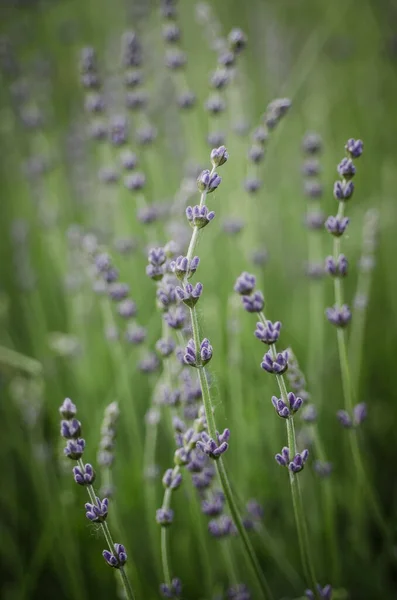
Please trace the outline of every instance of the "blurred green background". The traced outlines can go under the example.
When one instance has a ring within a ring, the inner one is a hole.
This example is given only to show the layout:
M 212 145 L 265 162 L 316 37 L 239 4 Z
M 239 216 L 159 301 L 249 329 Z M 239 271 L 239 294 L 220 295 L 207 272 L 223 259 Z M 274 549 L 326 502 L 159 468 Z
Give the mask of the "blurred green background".
M 142 374 L 138 363 L 161 335 L 161 317 L 156 307 L 155 286 L 145 275 L 147 246 L 164 244 L 188 229 L 183 215 L 186 204 L 199 202 L 193 185 L 197 166 L 208 168 L 210 148 L 205 139 L 215 126 L 203 106 L 210 92 L 208 79 L 218 60 L 213 41 L 239 26 L 247 34 L 248 45 L 238 62 L 236 78 L 227 93 L 227 111 L 219 118 L 231 159 L 222 169 L 223 183 L 207 202 L 217 215 L 200 242 L 200 280 L 206 289 L 199 304 L 203 335 L 208 335 L 215 350 L 211 370 L 217 422 L 233 432 L 226 460 L 232 484 L 242 504 L 254 497 L 264 506 L 263 524 L 251 537 L 276 598 L 301 598 L 304 589 L 287 477 L 272 458 L 286 442 L 283 424 L 270 405 L 275 383 L 258 367 L 264 351 L 252 335 L 256 319 L 243 311 L 233 293 L 234 281 L 243 269 L 254 272 L 266 298 L 266 317 L 284 322 L 281 347 L 293 346 L 319 412 L 318 433 L 334 473 L 324 482 L 308 467 L 301 480 L 319 583 L 333 583 L 337 599 L 370 600 L 397 598 L 397 568 L 385 550 L 362 491 L 359 532 L 350 522 L 355 480 L 346 435 L 334 415 L 343 404 L 335 330 L 324 321 L 324 307 L 334 304 L 331 282 L 308 280 L 303 267 L 308 258 L 308 233 L 302 224 L 308 202 L 303 193 L 301 141 L 306 131 L 315 131 L 323 138 L 321 206 L 327 215 L 337 213 L 331 189 L 348 137 L 364 139 L 365 151 L 357 165 L 356 192 L 346 211 L 352 222 L 342 245 L 352 267 L 345 285 L 347 302 L 352 305 L 359 279 L 364 214 L 374 208 L 380 218 L 375 269 L 364 279 L 370 290 L 368 308 L 354 312 L 349 337 L 357 400 L 368 403 L 369 417 L 358 434 L 367 473 L 395 542 L 397 510 L 395 423 L 397 418 L 395 369 L 397 309 L 396 253 L 397 125 L 397 4 L 391 0 L 257 0 L 178 4 L 178 19 L 188 63 L 182 74 L 176 75 L 165 68 L 161 16 L 157 2 L 112 0 L 2 1 L 0 8 L 0 390 L 1 454 L 0 515 L 1 596 L 4 600 L 112 598 L 118 594 L 113 574 L 100 555 L 104 544 L 96 527 L 84 519 L 85 491 L 73 483 L 70 466 L 62 457 L 58 407 L 67 395 L 77 404 L 87 443 L 86 460 L 95 464 L 103 411 L 115 399 L 121 408 L 112 476 L 116 491 L 108 520 L 129 552 L 129 572 L 139 598 L 156 598 L 161 580 L 160 533 L 153 514 L 163 500 L 161 477 L 146 477 L 143 454 L 152 434 L 144 419 L 162 372 Z M 136 152 L 148 181 L 144 191 L 147 203 L 181 209 L 146 226 L 136 218 L 140 199 L 120 184 L 107 186 L 98 179 L 98 169 L 119 164 L 119 150 L 90 138 L 86 131 L 92 117 L 84 109 L 85 91 L 80 84 L 79 59 L 82 47 L 94 46 L 106 94 L 106 118 L 125 113 L 120 56 L 121 35 L 131 29 L 138 34 L 143 50 L 144 89 L 150 94 L 147 110 L 131 113 L 129 147 Z M 176 520 L 170 532 L 171 564 L 184 585 L 183 598 L 221 598 L 230 582 L 222 547 L 230 543 L 237 580 L 248 584 L 258 599 L 238 538 L 223 542 L 211 538 L 188 477 L 173 500 Z M 124 324 L 106 298 L 93 293 L 89 258 L 80 245 L 86 233 L 94 233 L 111 256 L 138 307 L 138 322 L 149 329 L 144 347 L 135 348 L 122 339 Z M 264 163 L 257 168 L 264 185 L 255 196 L 245 193 L 242 180 L 253 170 L 247 159 L 251 135 L 271 99 L 287 96 L 293 105 L 269 141 Z M 174 445 L 166 406 L 161 412 L 153 460 L 161 473 L 172 465 Z M 324 515 L 324 485 L 332 494 L 337 555 L 331 558 Z M 189 111 L 179 112 L 174 98 L 178 86 L 195 91 L 198 104 Z M 159 133 L 152 146 L 138 146 L 134 137 L 137 127 L 150 121 Z M 133 237 L 134 251 L 122 254 L 114 250 L 115 239 Z M 332 241 L 326 232 L 319 234 L 321 258 L 332 252 Z M 225 230 L 225 219 L 242 220 L 244 228 L 234 235 Z M 265 265 L 253 264 L 253 253 L 267 249 Z M 298 576 L 287 578 L 282 561 L 288 561 Z M 314 433 L 302 426 L 301 438 L 309 443 Z M 118 340 L 108 327 L 118 328 Z

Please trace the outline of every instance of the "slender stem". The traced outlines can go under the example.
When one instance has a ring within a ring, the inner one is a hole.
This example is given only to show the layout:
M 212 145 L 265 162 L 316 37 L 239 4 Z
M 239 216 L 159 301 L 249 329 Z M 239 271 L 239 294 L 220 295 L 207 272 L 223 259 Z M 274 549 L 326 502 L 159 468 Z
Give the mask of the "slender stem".
M 168 557 L 168 527 L 161 527 L 161 551 L 163 571 L 164 579 L 165 583 L 169 586 L 171 585 L 171 578 Z
M 298 535 L 298 540 L 304 574 L 308 584 L 310 585 L 314 593 L 317 594 L 317 580 L 314 569 L 310 542 L 307 528 L 303 503 L 298 476 L 289 469 L 289 476 L 293 505 L 295 521 Z M 286 419 L 288 446 L 291 458 L 296 455 L 296 439 L 293 420 L 292 416 Z M 283 402 L 288 405 L 288 394 L 287 389 L 283 375 L 276 375 L 276 379 Z M 277 357 L 276 344 L 272 344 L 269 349 L 274 359 Z M 267 320 L 262 310 L 257 314 L 262 323 L 266 324 Z
M 392 537 L 390 530 L 384 518 L 380 509 L 378 500 L 373 490 L 366 472 L 359 447 L 357 434 L 354 428 L 349 434 L 349 441 L 354 464 L 357 477 L 360 484 L 357 489 L 361 486 L 364 490 L 375 519 L 386 540 L 389 551 L 395 560 L 395 554 L 393 550 Z M 346 339 L 345 330 L 341 328 L 337 328 L 337 337 L 343 392 L 345 405 L 345 409 L 351 414 L 354 403 L 354 390 L 352 385 Z M 335 277 L 334 282 L 335 302 L 340 307 L 343 303 L 343 290 L 341 278 Z M 333 248 L 335 260 L 340 253 L 341 243 L 341 238 L 334 236 Z M 339 202 L 339 206 L 337 216 L 341 219 L 344 215 L 345 202 Z
M 132 587 L 127 575 L 123 566 L 120 566 L 118 569 L 125 590 L 126 596 L 128 600 L 135 600 L 135 598 Z M 110 552 L 114 555 L 114 542 L 112 537 L 110 531 L 108 524 L 104 521 L 100 523 L 102 532 L 104 536 Z M 95 491 L 92 485 L 87 485 L 86 488 L 92 504 L 96 504 L 96 496 Z M 81 458 L 77 462 L 77 463 L 82 471 L 84 472 L 85 466 Z

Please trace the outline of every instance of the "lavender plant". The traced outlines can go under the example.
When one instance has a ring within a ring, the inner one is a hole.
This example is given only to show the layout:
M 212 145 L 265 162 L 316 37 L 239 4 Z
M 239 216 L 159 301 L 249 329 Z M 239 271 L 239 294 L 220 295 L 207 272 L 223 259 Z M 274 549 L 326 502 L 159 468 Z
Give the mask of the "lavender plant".
M 78 464 L 73 469 L 74 480 L 77 484 L 86 487 L 91 502 L 85 504 L 86 516 L 91 522 L 99 525 L 108 546 L 102 553 L 105 561 L 108 565 L 118 570 L 123 584 L 126 596 L 130 600 L 134 600 L 134 594 L 124 566 L 127 561 L 127 555 L 124 545 L 114 542 L 106 521 L 108 514 L 108 508 L 109 502 L 107 498 L 101 500 L 96 494 L 93 485 L 96 475 L 91 463 L 84 464 L 82 459 L 85 448 L 85 440 L 81 436 L 81 423 L 76 419 L 77 409 L 70 399 L 66 398 L 60 408 L 61 420 L 61 435 L 66 441 L 64 452 L 65 456 Z

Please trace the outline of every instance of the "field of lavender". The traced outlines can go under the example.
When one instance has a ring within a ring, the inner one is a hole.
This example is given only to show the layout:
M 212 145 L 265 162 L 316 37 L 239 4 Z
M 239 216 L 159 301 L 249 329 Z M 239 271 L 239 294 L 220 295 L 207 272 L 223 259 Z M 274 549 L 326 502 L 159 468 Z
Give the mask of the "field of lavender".
M 397 313 L 395 265 L 397 162 L 397 84 L 396 7 L 392 0 L 237 0 L 200 2 L 176 0 L 11 0 L 0 5 L 0 460 L 0 597 L 5 600 L 181 599 L 190 600 L 391 600 L 397 598 L 397 474 L 395 365 Z

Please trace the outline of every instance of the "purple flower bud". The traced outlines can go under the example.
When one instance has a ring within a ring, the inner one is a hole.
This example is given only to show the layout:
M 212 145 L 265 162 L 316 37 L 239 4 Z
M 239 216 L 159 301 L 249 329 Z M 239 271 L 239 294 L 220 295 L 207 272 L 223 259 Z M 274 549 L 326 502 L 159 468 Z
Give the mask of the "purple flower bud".
M 288 350 L 278 353 L 274 359 L 272 352 L 269 350 L 264 356 L 261 364 L 261 368 L 272 374 L 280 375 L 284 373 L 288 368 L 288 355 L 289 357 Z
M 367 407 L 366 403 L 363 402 L 356 405 L 353 410 L 353 419 L 355 426 L 357 426 L 361 424 L 367 417 Z
M 165 41 L 169 43 L 174 43 L 179 41 L 181 36 L 180 28 L 178 27 L 176 23 L 172 22 L 168 23 L 163 24 L 162 34 Z
M 128 88 L 135 88 L 143 83 L 143 76 L 141 71 L 135 69 L 133 70 L 127 70 L 124 74 L 124 85 Z
M 288 466 L 289 470 L 293 472 L 295 474 L 303 470 L 305 464 L 307 460 L 309 453 L 307 449 L 305 449 L 301 453 L 297 453 L 293 459 L 289 464 Z
M 138 160 L 136 154 L 132 152 L 129 150 L 124 150 L 120 156 L 120 160 L 123 168 L 127 170 L 133 170 L 136 168 Z
M 165 64 L 169 69 L 174 70 L 178 70 L 183 68 L 187 62 L 186 55 L 184 52 L 178 49 L 173 49 L 166 52 L 165 60 Z
M 244 188 L 248 193 L 253 194 L 257 192 L 261 187 L 262 186 L 262 182 L 259 178 L 255 177 L 249 177 L 244 180 Z
M 156 522 L 162 526 L 167 526 L 171 525 L 173 521 L 174 511 L 171 509 L 165 508 L 167 509 L 161 508 L 156 511 Z
M 264 300 L 262 292 L 256 290 L 253 294 L 249 295 L 242 295 L 242 301 L 243 307 L 247 312 L 254 313 L 258 313 L 262 311 L 264 306 Z
M 266 321 L 266 325 L 261 322 L 258 322 L 254 334 L 260 341 L 269 345 L 276 343 L 279 338 L 281 326 L 281 323 L 279 322 L 272 323 L 271 321 Z
M 281 467 L 282 466 L 286 466 L 288 465 L 290 461 L 290 457 L 289 448 L 284 446 L 281 452 L 282 453 L 276 454 L 275 459 Z
M 352 428 L 353 424 L 352 420 L 350 416 L 347 411 L 343 410 L 338 410 L 337 413 L 337 417 L 341 425 L 345 428 Z
M 125 94 L 125 103 L 126 107 L 130 110 L 141 110 L 146 107 L 147 103 L 148 103 L 149 97 L 146 91 L 142 90 L 133 90 L 135 91 L 130 91 Z
M 214 493 L 211 500 L 203 500 L 201 504 L 201 509 L 204 515 L 215 517 L 220 515 L 223 511 L 225 500 L 223 493 L 219 492 L 220 493 Z
M 132 31 L 128 31 L 123 34 L 121 42 L 122 50 L 122 63 L 124 67 L 140 67 L 142 60 L 142 51 L 140 42 L 136 33 Z
M 354 189 L 354 183 L 351 181 L 337 181 L 334 183 L 333 194 L 335 199 L 340 201 L 344 201 L 349 199 L 353 195 Z
M 323 188 L 322 183 L 316 180 L 307 180 L 304 184 L 304 193 L 308 198 L 315 199 L 321 198 L 323 194 Z
M 210 83 L 211 87 L 212 87 L 219 90 L 225 88 L 227 85 L 229 81 L 229 75 L 227 70 L 222 68 L 218 68 L 216 71 L 211 74 L 210 79 Z
M 128 325 L 125 334 L 125 339 L 130 343 L 136 345 L 143 343 L 146 338 L 147 332 L 145 328 L 141 326 L 137 326 L 137 325 L 133 323 Z
M 129 318 L 135 317 L 137 313 L 137 309 L 136 304 L 133 300 L 126 298 L 128 299 L 126 299 L 119 303 L 117 310 L 119 315 L 124 318 L 128 319 Z
M 328 462 L 324 462 L 319 460 L 316 460 L 313 466 L 314 470 L 319 477 L 324 478 L 329 477 L 332 471 L 332 464 Z
M 236 584 L 228 589 L 227 592 L 227 599 L 230 600 L 251 600 L 251 595 L 246 585 L 244 584 Z
M 356 169 L 353 162 L 351 158 L 346 158 L 345 156 L 339 164 L 337 168 L 337 170 L 340 176 L 346 180 L 349 180 L 354 177 L 355 173 L 356 173 Z
M 79 466 L 73 467 L 73 473 L 75 482 L 80 485 L 91 485 L 94 483 L 96 475 L 92 465 L 86 464 L 82 470 Z
M 315 600 L 318 594 L 318 596 L 323 600 L 331 600 L 332 596 L 332 589 L 331 585 L 327 584 L 323 589 L 318 583 L 317 586 L 317 591 L 318 593 L 316 596 L 313 591 L 309 589 L 305 590 L 305 595 L 308 600 Z
M 218 64 L 225 67 L 230 67 L 234 65 L 235 63 L 236 57 L 234 52 L 232 51 L 224 51 L 219 54 L 218 59 Z
M 315 211 L 311 211 L 305 214 L 305 224 L 308 229 L 314 230 L 318 230 L 323 228 L 325 219 L 325 214 L 321 211 L 317 210 Z
M 254 290 L 256 283 L 256 277 L 248 272 L 243 272 L 237 279 L 233 289 L 239 294 L 242 295 L 250 295 Z
M 231 518 L 227 515 L 223 515 L 216 519 L 212 519 L 208 524 L 208 529 L 211 535 L 217 538 L 222 538 L 227 536 L 236 534 L 236 528 Z
M 203 205 L 201 208 L 198 204 L 193 207 L 189 206 L 186 209 L 186 216 L 189 222 L 192 227 L 197 227 L 200 229 L 204 227 L 215 217 L 215 213 L 213 211 L 209 211 L 207 206 Z
M 109 499 L 105 498 L 101 501 L 97 496 L 95 504 L 87 503 L 85 505 L 86 513 L 86 517 L 91 521 L 95 523 L 99 523 L 105 521 L 107 517 L 108 513 L 108 500 Z
M 185 91 L 177 96 L 177 104 L 180 109 L 189 109 L 193 107 L 195 105 L 196 101 L 196 96 L 193 92 L 189 91 Z
M 224 111 L 226 107 L 226 104 L 224 100 L 221 96 L 217 94 L 212 94 L 207 100 L 205 104 L 205 107 L 208 112 L 213 115 L 217 115 Z
M 224 132 L 220 131 L 214 131 L 209 133 L 207 137 L 207 141 L 208 145 L 212 148 L 220 146 L 225 143 L 225 136 Z
M 339 217 L 329 216 L 325 223 L 325 226 L 329 233 L 336 237 L 340 237 L 345 231 L 350 221 L 348 217 L 344 217 L 340 218 Z
M 130 291 L 129 285 L 125 283 L 114 282 L 109 285 L 108 292 L 109 297 L 113 300 L 118 302 L 125 299 L 128 295 Z
M 111 259 L 108 253 L 100 253 L 95 256 L 95 264 L 96 268 L 99 273 L 103 273 L 107 271 L 111 268 Z
M 308 132 L 304 137 L 302 143 L 302 148 L 304 153 L 308 154 L 313 155 L 317 154 L 321 152 L 323 146 L 321 137 L 316 133 Z
M 138 364 L 138 368 L 141 372 L 146 373 L 153 373 L 159 368 L 160 364 L 158 357 L 154 353 L 150 352 L 145 357 L 140 360 Z
M 320 174 L 321 170 L 321 166 L 318 160 L 316 159 L 308 159 L 303 163 L 302 170 L 302 174 L 307 177 L 312 177 L 317 176 Z
M 201 440 L 197 441 L 196 445 L 198 449 L 209 456 L 213 459 L 218 459 L 223 453 L 227 451 L 228 447 L 227 441 L 230 436 L 230 431 L 226 428 L 221 435 L 217 434 L 217 442 L 211 438 L 206 432 L 202 432 L 201 436 Z
M 160 594 L 165 598 L 179 598 L 182 592 L 182 584 L 179 578 L 173 578 L 170 586 L 164 583 L 160 584 Z
M 260 163 L 263 160 L 264 156 L 264 150 L 263 146 L 258 144 L 253 144 L 255 145 L 251 146 L 248 152 L 248 159 L 252 162 L 256 164 Z
M 105 282 L 109 284 L 113 283 L 114 282 L 118 280 L 119 274 L 118 270 L 112 267 L 106 271 L 102 273 L 102 276 Z
M 194 307 L 198 301 L 201 295 L 203 288 L 202 283 L 197 283 L 194 287 L 189 283 L 185 285 L 185 289 L 178 287 L 175 288 L 176 293 L 185 305 L 186 305 L 190 308 Z
M 175 343 L 173 339 L 171 338 L 160 338 L 156 343 L 156 349 L 163 358 L 165 358 L 171 355 L 175 348 Z
M 68 420 L 73 418 L 76 415 L 77 411 L 76 407 L 70 399 L 71 398 L 66 398 L 59 409 L 60 414 L 63 418 Z
M 174 329 L 181 329 L 184 327 L 186 320 L 186 313 L 182 306 L 178 306 L 176 307 L 171 307 L 169 311 L 164 314 L 164 319 L 170 328 Z
M 227 39 L 230 50 L 234 52 L 235 54 L 239 54 L 246 46 L 247 42 L 247 38 L 243 31 L 239 28 L 234 28 L 229 32 Z
M 107 550 L 103 550 L 102 554 L 105 560 L 109 565 L 115 568 L 119 568 L 125 564 L 127 560 L 127 554 L 124 545 L 118 543 L 114 543 L 114 553 L 112 553 Z
M 182 280 L 186 278 L 191 278 L 194 274 L 199 266 L 200 260 L 198 256 L 193 257 L 190 261 L 186 256 L 179 256 L 175 261 L 170 262 L 170 267 L 178 279 Z
M 157 135 L 157 130 L 154 126 L 146 125 L 136 130 L 136 135 L 135 135 L 137 143 L 143 146 L 146 146 L 152 143 L 156 139 Z
M 116 116 L 111 119 L 109 126 L 109 136 L 110 140 L 113 145 L 118 146 L 125 144 L 127 140 L 128 134 L 128 125 L 127 120 L 125 116 Z
M 61 436 L 67 439 L 78 439 L 81 435 L 81 423 L 76 419 L 74 418 L 70 420 L 61 420 Z
M 267 130 L 264 126 L 260 125 L 254 131 L 252 135 L 252 140 L 257 143 L 263 145 L 265 144 L 269 137 L 269 134 Z
M 256 500 L 252 499 L 247 502 L 246 507 L 246 508 L 248 512 L 253 518 L 258 520 L 262 519 L 264 515 L 264 511 L 263 508 Z
M 220 176 L 215 172 L 211 174 L 209 170 L 204 170 L 199 176 L 197 180 L 197 184 L 200 191 L 210 193 L 214 191 L 220 184 L 222 180 Z
M 305 406 L 303 410 L 302 411 L 302 418 L 305 422 L 309 423 L 313 423 L 316 422 L 317 418 L 317 410 L 315 406 L 316 405 L 311 404 L 306 406 Z
M 162 482 L 165 488 L 170 488 L 171 490 L 175 490 L 179 487 L 182 482 L 182 476 L 179 472 L 175 474 L 173 469 L 168 469 L 165 473 L 163 477 Z
M 352 138 L 350 138 L 347 142 L 345 146 L 345 149 L 352 159 L 355 159 L 360 157 L 363 151 L 363 144 L 362 140 L 356 140 Z
M 69 439 L 66 444 L 64 451 L 65 456 L 66 456 L 72 460 L 77 460 L 81 458 L 83 454 L 85 446 L 85 440 L 81 438 L 74 440 Z
M 139 172 L 136 172 L 129 175 L 124 178 L 124 184 L 127 189 L 133 191 L 141 191 L 144 187 L 146 182 L 146 178 L 144 174 Z
M 228 160 L 229 156 L 226 147 L 222 145 L 222 146 L 213 149 L 210 154 L 211 162 L 214 167 L 218 167 L 222 165 Z
M 327 318 L 329 322 L 337 327 L 343 328 L 347 326 L 351 319 L 351 312 L 348 306 L 345 304 L 340 307 L 335 305 L 332 307 L 326 309 L 325 313 Z
M 348 272 L 348 263 L 347 259 L 344 254 L 340 254 L 336 260 L 333 256 L 328 256 L 325 260 L 325 269 L 328 274 L 334 277 L 345 277 Z

